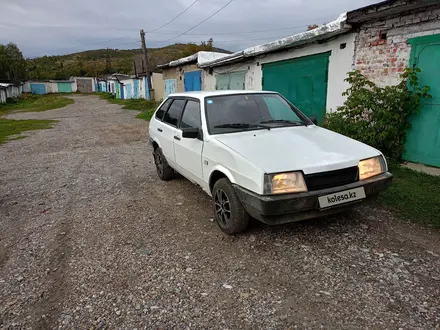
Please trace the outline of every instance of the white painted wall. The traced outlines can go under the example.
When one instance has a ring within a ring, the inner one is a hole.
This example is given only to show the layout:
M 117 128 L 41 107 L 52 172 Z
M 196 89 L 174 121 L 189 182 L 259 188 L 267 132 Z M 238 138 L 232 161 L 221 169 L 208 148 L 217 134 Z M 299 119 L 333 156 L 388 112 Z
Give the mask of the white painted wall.
M 124 79 L 126 80 L 121 80 L 121 82 L 124 86 L 123 85 L 124 93 L 124 99 L 127 99 L 127 93 L 128 89 L 127 88 L 127 84 L 128 84 L 132 85 L 128 87 L 130 87 L 131 94 L 131 98 L 133 98 L 134 94 L 134 83 L 133 79 Z
M 24 83 L 23 88 L 23 92 L 26 93 L 30 93 L 31 91 L 30 82 L 28 81 Z
M 0 103 L 6 103 L 7 99 L 7 95 L 5 94 L 7 94 L 5 89 L 0 89 Z
M 73 80 L 72 85 L 71 83 L 72 87 L 72 92 L 77 92 L 77 84 L 76 80 Z
M 22 93 L 22 89 L 21 86 L 16 86 L 10 85 L 5 89 L 6 97 L 9 98 L 16 98 L 20 97 Z
M 337 107 L 342 105 L 347 97 L 341 95 L 350 85 L 343 80 L 347 77 L 347 73 L 353 70 L 354 64 L 355 33 L 350 33 L 338 37 L 325 43 L 319 44 L 311 44 L 303 47 L 260 56 L 259 58 L 230 65 L 214 68 L 212 76 L 207 69 L 203 71 L 204 78 L 203 85 L 204 90 L 215 90 L 216 82 L 216 75 L 224 73 L 247 70 L 245 86 L 247 90 L 262 90 L 262 64 L 275 62 L 290 59 L 332 51 L 331 52 L 329 63 L 327 101 L 327 112 L 335 111 Z M 340 44 L 346 43 L 346 49 L 340 49 Z
M 58 86 L 56 82 L 47 82 L 46 85 L 46 92 L 47 94 L 52 93 L 58 93 Z

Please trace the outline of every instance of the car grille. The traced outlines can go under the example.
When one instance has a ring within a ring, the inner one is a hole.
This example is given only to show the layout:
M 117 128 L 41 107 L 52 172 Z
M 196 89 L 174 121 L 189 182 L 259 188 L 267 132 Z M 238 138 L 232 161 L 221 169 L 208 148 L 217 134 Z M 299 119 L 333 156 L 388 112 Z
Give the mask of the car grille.
M 359 177 L 358 172 L 358 167 L 356 166 L 339 170 L 317 173 L 305 175 L 305 180 L 309 191 L 313 191 L 323 189 L 335 187 L 352 183 L 358 181 Z

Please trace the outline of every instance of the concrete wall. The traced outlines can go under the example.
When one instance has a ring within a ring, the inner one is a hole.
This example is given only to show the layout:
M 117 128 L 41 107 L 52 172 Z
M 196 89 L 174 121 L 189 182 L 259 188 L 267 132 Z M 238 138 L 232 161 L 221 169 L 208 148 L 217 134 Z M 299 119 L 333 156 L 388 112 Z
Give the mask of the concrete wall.
M 159 102 L 159 101 L 163 100 L 164 96 L 164 92 L 165 86 L 164 81 L 163 74 L 159 73 L 153 73 L 151 79 L 152 83 L 152 87 L 154 90 L 154 100 Z
M 197 71 L 200 70 L 197 66 L 196 64 L 189 64 L 185 65 L 163 69 L 162 75 L 163 81 L 167 80 L 168 79 L 175 79 L 176 81 L 176 88 L 175 92 L 184 92 L 184 73 L 187 72 Z M 202 76 L 202 87 L 203 85 L 203 74 Z
M 355 57 L 356 69 L 360 71 L 377 84 L 381 86 L 394 85 L 400 83 L 400 75 L 409 64 L 411 48 L 407 39 L 412 38 L 440 33 L 440 21 L 438 18 L 440 14 L 440 5 L 437 5 L 402 15 L 395 15 L 376 21 L 366 23 L 360 26 L 358 38 L 356 42 Z M 382 33 L 386 33 L 386 38 L 381 38 Z
M 204 90 L 215 90 L 216 82 L 216 75 L 227 72 L 243 71 L 247 70 L 245 85 L 246 90 L 262 90 L 262 64 L 301 57 L 331 51 L 331 55 L 329 59 L 328 85 L 327 96 L 327 111 L 335 111 L 338 106 L 342 105 L 346 98 L 342 94 L 349 86 L 344 80 L 349 72 L 353 70 L 354 64 L 354 50 L 356 34 L 350 33 L 338 37 L 322 44 L 311 44 L 303 47 L 265 55 L 255 59 L 226 66 L 215 68 L 212 75 L 205 69 L 202 75 L 202 85 Z M 341 50 L 341 44 L 345 44 L 345 48 Z

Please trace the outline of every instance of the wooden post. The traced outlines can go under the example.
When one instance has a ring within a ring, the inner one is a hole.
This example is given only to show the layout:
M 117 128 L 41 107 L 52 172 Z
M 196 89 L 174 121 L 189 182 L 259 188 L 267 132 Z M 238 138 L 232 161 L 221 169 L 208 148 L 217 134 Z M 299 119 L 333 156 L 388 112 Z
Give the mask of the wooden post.
M 152 92 L 153 91 L 152 89 L 151 76 L 148 70 L 148 59 L 146 43 L 145 38 L 145 33 L 143 29 L 140 30 L 140 35 L 141 39 L 142 47 L 143 54 L 145 66 L 145 72 L 148 84 L 150 99 L 153 99 Z

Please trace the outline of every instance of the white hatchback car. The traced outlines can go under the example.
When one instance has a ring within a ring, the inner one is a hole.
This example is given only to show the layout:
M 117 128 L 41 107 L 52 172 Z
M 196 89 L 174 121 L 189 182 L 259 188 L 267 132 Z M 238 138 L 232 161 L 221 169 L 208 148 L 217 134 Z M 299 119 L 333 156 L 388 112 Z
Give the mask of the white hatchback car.
M 374 199 L 391 184 L 392 176 L 388 171 L 386 162 L 381 152 L 360 142 L 317 126 L 308 118 L 278 93 L 255 91 L 214 91 L 170 94 L 159 106 L 149 124 L 150 141 L 154 149 L 154 157 L 158 175 L 163 180 L 170 180 L 176 171 L 199 186 L 212 197 L 215 219 L 224 233 L 233 234 L 245 230 L 251 216 L 267 224 L 278 224 L 303 220 L 333 213 Z

